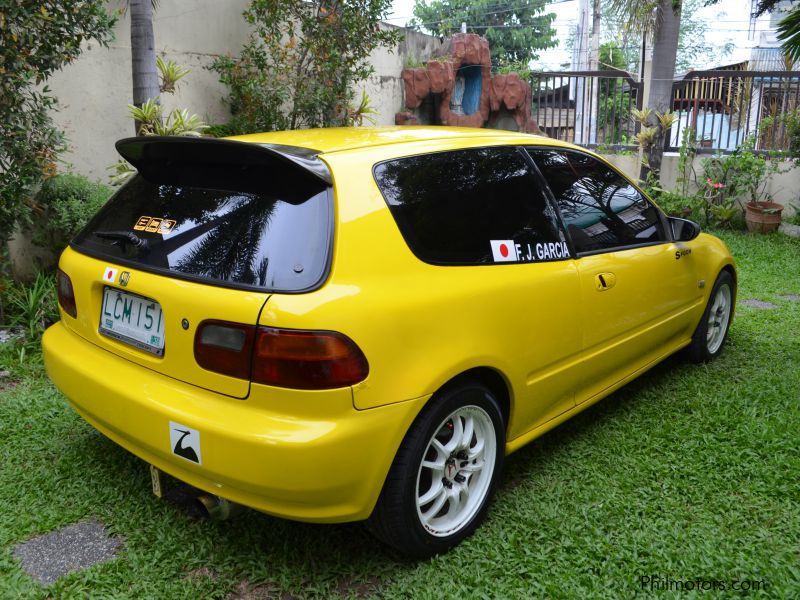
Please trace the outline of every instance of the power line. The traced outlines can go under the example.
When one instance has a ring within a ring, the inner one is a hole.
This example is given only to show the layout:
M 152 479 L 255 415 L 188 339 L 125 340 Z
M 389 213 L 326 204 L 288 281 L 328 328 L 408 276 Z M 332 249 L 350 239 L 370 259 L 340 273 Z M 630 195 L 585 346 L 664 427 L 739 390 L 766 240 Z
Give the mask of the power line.
M 520 10 L 517 8 L 511 8 L 503 9 L 506 4 L 496 5 L 496 10 L 489 9 L 485 12 L 469 16 L 479 17 L 510 12 L 514 12 Z M 400 17 L 401 16 L 392 17 L 388 17 L 382 20 L 387 22 L 390 21 L 415 18 L 415 15 Z M 549 2 L 547 6 L 578 1 L 576 0 L 554 0 L 553 2 Z M 419 24 L 423 26 L 433 24 L 440 24 L 451 20 L 453 19 L 444 19 L 437 21 L 433 21 Z M 542 16 L 555 13 L 543 12 Z

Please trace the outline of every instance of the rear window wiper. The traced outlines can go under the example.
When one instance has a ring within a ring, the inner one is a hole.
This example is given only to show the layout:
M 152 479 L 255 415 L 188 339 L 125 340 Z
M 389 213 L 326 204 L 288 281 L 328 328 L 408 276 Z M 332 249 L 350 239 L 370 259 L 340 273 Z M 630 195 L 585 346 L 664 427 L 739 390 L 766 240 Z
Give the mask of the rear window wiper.
M 112 240 L 112 244 L 121 246 L 125 244 L 129 244 L 138 248 L 145 249 L 149 246 L 147 240 L 141 238 L 134 233 L 129 231 L 98 231 L 93 234 L 103 239 Z

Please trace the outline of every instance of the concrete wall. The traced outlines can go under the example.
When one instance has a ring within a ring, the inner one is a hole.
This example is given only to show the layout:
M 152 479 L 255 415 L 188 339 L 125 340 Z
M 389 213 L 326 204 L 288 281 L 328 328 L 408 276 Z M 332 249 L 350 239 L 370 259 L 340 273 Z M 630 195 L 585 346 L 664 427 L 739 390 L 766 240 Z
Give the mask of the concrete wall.
M 113 145 L 116 140 L 134 135 L 134 124 L 128 116 L 127 104 L 131 102 L 132 87 L 129 15 L 125 14 L 119 20 L 114 30 L 115 38 L 107 49 L 93 43 L 87 44 L 79 59 L 52 77 L 48 84 L 59 101 L 61 109 L 54 115 L 55 123 L 67 133 L 70 151 L 61 158 L 68 164 L 61 170 L 70 170 L 105 182 L 108 174 L 105 168 L 118 160 Z M 241 15 L 248 4 L 248 0 L 162 0 L 155 11 L 153 23 L 157 54 L 192 69 L 186 78 L 178 83 L 176 93 L 163 95 L 162 100 L 166 110 L 176 106 L 187 107 L 208 122 L 224 122 L 230 114 L 223 101 L 227 88 L 218 82 L 216 74 L 204 68 L 211 64 L 215 55 L 238 52 L 246 40 L 249 29 Z M 125 3 L 115 0 L 110 3 L 110 8 L 121 8 Z
M 800 168 L 795 167 L 791 161 L 781 161 L 777 172 L 770 176 L 764 188 L 764 199 L 769 198 L 773 201 L 784 205 L 784 216 L 790 216 L 796 213 L 800 206 Z M 664 189 L 673 190 L 677 189 L 679 155 L 675 153 L 664 153 L 660 181 Z M 702 161 L 707 156 L 695 156 L 692 166 L 696 175 L 689 175 L 690 186 L 688 192 L 693 193 L 698 188 L 694 183 L 696 179 L 703 182 L 704 172 Z
M 640 169 L 640 162 L 639 153 L 634 154 L 625 154 L 621 155 L 617 154 L 600 155 L 605 159 L 616 167 L 626 175 L 635 181 L 638 181 Z
M 794 166 L 791 161 L 781 161 L 778 172 L 772 175 L 767 182 L 764 189 L 765 197 L 784 205 L 784 216 L 791 216 L 800 210 L 800 168 Z M 660 180 L 662 188 L 671 191 L 677 189 L 679 155 L 675 153 L 665 153 L 663 157 Z M 609 154 L 601 155 L 628 176 L 636 181 L 639 177 L 640 165 L 638 154 L 624 155 Z M 689 173 L 689 192 L 693 193 L 698 189 L 694 179 L 703 181 L 704 171 L 702 164 L 704 156 L 697 156 L 693 161 L 694 174 Z
M 54 115 L 55 123 L 67 133 L 69 150 L 62 158 L 67 164 L 61 168 L 106 181 L 108 173 L 106 168 L 118 160 L 113 145 L 116 140 L 135 134 L 127 109 L 132 94 L 129 14 L 125 14 L 117 22 L 114 41 L 106 49 L 91 42 L 77 61 L 54 75 L 48 84 L 59 101 L 60 109 Z M 175 94 L 162 94 L 162 103 L 166 110 L 176 107 L 184 107 L 199 115 L 208 123 L 224 123 L 230 116 L 224 100 L 228 89 L 218 81 L 216 73 L 207 70 L 216 55 L 237 54 L 247 39 L 249 29 L 242 16 L 250 0 L 161 0 L 154 14 L 154 32 L 157 54 L 192 70 L 178 85 Z M 371 59 L 376 71 L 361 87 L 367 91 L 377 112 L 376 125 L 393 125 L 395 114 L 403 104 L 403 88 L 400 73 L 408 57 L 425 60 L 440 44 L 439 38 L 382 23 L 384 28 L 400 29 L 405 32 L 405 39 L 394 49 L 381 48 L 372 53 Z M 112 0 L 110 8 L 121 8 L 126 4 L 120 0 Z
M 376 126 L 395 125 L 395 113 L 404 110 L 404 88 L 401 72 L 408 60 L 412 59 L 418 62 L 426 62 L 442 44 L 440 38 L 382 23 L 381 26 L 386 29 L 394 29 L 402 31 L 405 39 L 392 51 L 382 48 L 372 52 L 370 59 L 376 72 L 358 88 L 356 100 L 360 100 L 361 90 L 365 90 L 370 97 L 372 106 L 378 110 L 378 115 L 374 115 Z

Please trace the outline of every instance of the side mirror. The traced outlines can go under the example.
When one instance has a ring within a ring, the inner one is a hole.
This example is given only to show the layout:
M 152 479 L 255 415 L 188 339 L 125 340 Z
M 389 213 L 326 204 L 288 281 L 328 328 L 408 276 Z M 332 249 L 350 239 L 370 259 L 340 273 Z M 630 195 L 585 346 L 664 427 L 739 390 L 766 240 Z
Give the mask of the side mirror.
M 676 217 L 668 217 L 668 220 L 672 229 L 673 237 L 675 241 L 690 241 L 696 238 L 701 233 L 701 229 L 700 225 L 690 220 Z

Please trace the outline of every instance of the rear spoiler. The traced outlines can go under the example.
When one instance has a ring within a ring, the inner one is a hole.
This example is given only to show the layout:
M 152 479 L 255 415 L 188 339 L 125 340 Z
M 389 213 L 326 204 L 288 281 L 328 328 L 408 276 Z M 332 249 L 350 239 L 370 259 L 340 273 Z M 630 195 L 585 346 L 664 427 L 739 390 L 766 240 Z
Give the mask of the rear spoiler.
M 318 158 L 318 150 L 275 144 L 263 144 L 211 138 L 167 136 L 128 137 L 116 142 L 115 146 L 120 155 L 134 166 L 145 180 L 158 183 L 257 193 L 267 192 L 279 194 L 289 201 L 296 197 L 306 199 L 311 188 L 324 188 L 332 185 L 332 177 L 326 164 Z

